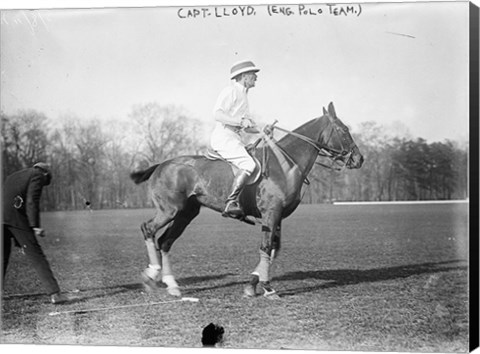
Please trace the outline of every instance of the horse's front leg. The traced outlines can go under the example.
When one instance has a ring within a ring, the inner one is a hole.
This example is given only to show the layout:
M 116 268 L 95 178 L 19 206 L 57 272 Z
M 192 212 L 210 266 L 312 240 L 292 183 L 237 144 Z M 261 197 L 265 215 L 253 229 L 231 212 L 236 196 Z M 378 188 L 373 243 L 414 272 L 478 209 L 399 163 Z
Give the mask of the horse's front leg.
M 142 223 L 141 228 L 144 238 L 147 250 L 147 254 L 149 259 L 149 264 L 147 268 L 142 272 L 142 277 L 144 284 L 148 290 L 159 287 L 159 281 L 161 281 L 161 257 L 158 249 L 155 242 L 155 238 L 156 230 L 153 230 L 150 228 L 148 223 Z
M 280 213 L 276 213 L 266 225 L 262 226 L 263 235 L 260 250 L 260 259 L 258 264 L 254 271 L 252 272 L 249 284 L 245 287 L 244 294 L 249 297 L 256 296 L 257 294 L 257 288 L 259 285 L 264 296 L 271 299 L 275 299 L 279 298 L 275 291 L 272 287 L 270 282 L 271 278 L 271 271 L 274 258 L 277 256 L 280 249 L 281 231 L 281 222 Z

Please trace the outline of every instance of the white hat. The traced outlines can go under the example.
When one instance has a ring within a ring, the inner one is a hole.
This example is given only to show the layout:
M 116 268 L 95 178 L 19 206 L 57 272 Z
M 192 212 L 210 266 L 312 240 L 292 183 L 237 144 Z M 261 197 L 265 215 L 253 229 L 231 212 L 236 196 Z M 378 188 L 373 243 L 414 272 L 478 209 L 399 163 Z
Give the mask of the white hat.
M 39 162 L 33 165 L 34 168 L 38 168 L 44 170 L 46 172 L 50 173 L 51 169 L 51 166 L 48 164 L 44 162 Z
M 230 79 L 234 79 L 237 75 L 247 72 L 258 72 L 260 69 L 256 67 L 252 61 L 244 60 L 246 61 L 241 61 L 236 63 L 232 66 L 230 75 Z

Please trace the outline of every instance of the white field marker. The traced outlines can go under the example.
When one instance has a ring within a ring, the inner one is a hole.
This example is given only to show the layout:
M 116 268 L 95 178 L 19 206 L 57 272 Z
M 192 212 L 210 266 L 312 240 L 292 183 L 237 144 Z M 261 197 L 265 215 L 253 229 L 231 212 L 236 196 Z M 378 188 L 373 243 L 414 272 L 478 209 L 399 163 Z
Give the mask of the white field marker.
M 111 310 L 129 308 L 147 306 L 152 306 L 171 303 L 178 302 L 199 302 L 199 298 L 187 297 L 183 297 L 178 300 L 174 300 L 158 302 L 147 303 L 139 304 L 127 305 L 107 307 L 98 308 L 82 309 L 65 311 L 51 312 L 47 315 L 51 316 L 55 316 L 63 314 L 78 314 L 90 312 L 106 311 Z

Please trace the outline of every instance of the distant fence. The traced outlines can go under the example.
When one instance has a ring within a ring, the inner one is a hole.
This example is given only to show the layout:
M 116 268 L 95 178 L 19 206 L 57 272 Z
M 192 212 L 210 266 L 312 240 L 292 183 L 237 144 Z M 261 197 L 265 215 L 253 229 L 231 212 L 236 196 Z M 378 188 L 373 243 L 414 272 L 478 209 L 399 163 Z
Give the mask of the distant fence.
M 463 200 L 427 200 L 413 201 L 415 200 L 407 201 L 357 201 L 333 202 L 334 205 L 371 205 L 394 204 L 452 204 L 469 203 L 468 198 Z

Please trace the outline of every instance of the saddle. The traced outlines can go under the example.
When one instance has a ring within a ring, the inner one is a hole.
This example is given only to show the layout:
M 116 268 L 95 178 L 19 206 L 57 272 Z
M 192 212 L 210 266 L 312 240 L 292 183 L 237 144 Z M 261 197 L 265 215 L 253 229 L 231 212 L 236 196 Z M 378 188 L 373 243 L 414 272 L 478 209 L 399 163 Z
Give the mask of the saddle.
M 256 218 L 261 218 L 261 214 L 257 206 L 257 202 L 256 198 L 258 185 L 262 178 L 263 174 L 262 163 L 253 155 L 254 149 L 252 150 L 247 150 L 249 154 L 253 159 L 256 165 L 255 169 L 248 179 L 244 188 L 239 197 L 239 202 L 246 216 L 252 216 Z M 237 166 L 225 159 L 216 151 L 209 148 L 203 156 L 207 159 L 213 161 L 219 160 L 225 162 L 231 167 L 233 175 L 235 175 L 239 169 Z M 247 219 L 241 220 L 253 225 L 254 222 Z
M 262 167 L 260 162 L 249 150 L 249 154 L 253 159 L 256 166 L 254 170 L 249 177 L 246 183 L 247 186 L 252 185 L 256 183 L 260 180 L 262 173 Z M 220 160 L 226 162 L 231 168 L 235 176 L 239 168 L 229 161 L 225 159 L 215 150 L 209 148 L 204 156 L 209 160 L 213 161 Z

